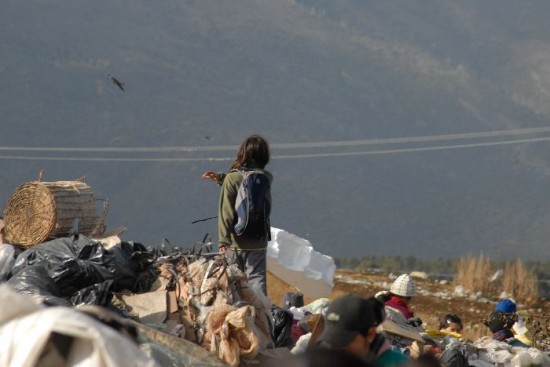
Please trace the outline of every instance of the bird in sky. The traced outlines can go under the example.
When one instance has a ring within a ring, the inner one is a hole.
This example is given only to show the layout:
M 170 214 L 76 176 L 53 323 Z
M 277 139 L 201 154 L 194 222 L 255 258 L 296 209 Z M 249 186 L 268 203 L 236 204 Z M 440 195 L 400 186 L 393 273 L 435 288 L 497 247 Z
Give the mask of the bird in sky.
M 121 91 L 125 91 L 124 87 L 124 83 L 123 83 L 114 77 L 109 74 L 108 76 L 111 80 Z

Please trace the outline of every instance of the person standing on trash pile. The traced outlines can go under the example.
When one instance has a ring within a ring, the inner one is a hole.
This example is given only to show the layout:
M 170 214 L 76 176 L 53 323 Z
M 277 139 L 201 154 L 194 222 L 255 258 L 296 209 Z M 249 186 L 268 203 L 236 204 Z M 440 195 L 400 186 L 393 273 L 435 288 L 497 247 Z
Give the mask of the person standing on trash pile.
M 367 299 L 350 294 L 335 299 L 329 305 L 325 317 L 324 329 L 319 338 L 317 348 L 342 349 L 357 355 L 363 360 L 378 367 L 405 366 L 409 360 L 407 356 L 394 350 L 381 334 L 376 331 L 377 326 L 384 321 L 384 305 L 373 297 Z
M 221 188 L 218 216 L 219 249 L 231 263 L 237 263 L 246 274 L 250 285 L 257 286 L 267 296 L 266 275 L 266 261 L 267 243 L 271 238 L 269 222 L 269 215 L 271 200 L 269 195 L 269 207 L 266 211 L 266 230 L 262 233 L 255 235 L 249 235 L 245 232 L 240 235 L 235 230 L 238 216 L 235 208 L 239 189 L 244 179 L 244 173 L 248 171 L 260 172 L 268 178 L 270 187 L 273 178 L 272 174 L 264 168 L 270 161 L 270 151 L 268 143 L 264 138 L 258 135 L 253 135 L 246 138 L 239 147 L 236 159 L 232 164 L 228 173 L 217 173 L 209 170 L 203 174 L 201 178 L 214 180 Z
M 491 331 L 495 340 L 503 341 L 513 346 L 524 347 L 529 347 L 533 345 L 533 343 L 526 335 L 527 330 L 525 327 L 523 320 L 516 312 L 517 309 L 516 304 L 512 299 L 502 299 L 497 304 L 494 311 L 487 318 L 483 320 L 484 325 L 488 327 Z

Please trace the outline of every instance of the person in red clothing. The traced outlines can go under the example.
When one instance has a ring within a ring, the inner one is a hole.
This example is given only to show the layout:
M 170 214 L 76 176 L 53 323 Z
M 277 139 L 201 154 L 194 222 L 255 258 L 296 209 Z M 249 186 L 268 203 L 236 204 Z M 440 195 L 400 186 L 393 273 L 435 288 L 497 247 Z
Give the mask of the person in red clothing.
M 398 326 L 397 330 L 387 331 L 386 336 L 389 342 L 393 345 L 400 348 L 407 348 L 411 346 L 415 339 L 410 337 L 408 332 L 412 332 L 416 337 L 421 338 L 420 333 L 424 332 L 422 326 L 422 322 L 419 318 L 415 317 L 414 313 L 409 306 L 412 299 L 416 293 L 416 286 L 414 280 L 407 274 L 401 274 L 394 282 L 388 292 L 379 292 L 377 298 L 382 298 L 384 302 L 386 318 L 389 321 L 388 326 L 392 324 Z M 396 331 L 401 329 L 401 332 Z
M 389 308 L 390 308 L 402 314 L 405 320 L 408 320 L 414 317 L 414 313 L 409 307 L 412 298 L 416 293 L 416 286 L 414 280 L 407 274 L 402 274 L 395 280 L 390 289 L 389 299 L 385 303 L 387 313 Z

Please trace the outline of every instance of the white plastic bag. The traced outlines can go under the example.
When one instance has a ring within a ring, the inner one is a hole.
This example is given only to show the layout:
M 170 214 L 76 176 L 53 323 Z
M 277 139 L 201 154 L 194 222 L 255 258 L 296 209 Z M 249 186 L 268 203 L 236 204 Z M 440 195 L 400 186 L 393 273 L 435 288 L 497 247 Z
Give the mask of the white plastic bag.
M 0 244 L 0 282 L 6 281 L 10 273 L 15 260 L 15 250 L 13 246 L 8 244 Z
M 152 359 L 148 357 L 129 339 L 122 334 L 85 314 L 68 307 L 56 307 L 44 308 L 34 303 L 31 297 L 15 293 L 10 287 L 4 284 L 0 286 L 0 298 L 6 306 L 0 315 L 3 322 L 0 326 L 0 366 L 7 367 L 33 367 L 39 365 L 59 365 L 59 363 L 51 364 L 54 360 L 59 362 L 60 354 L 54 355 L 52 348 L 48 348 L 51 335 L 55 333 L 71 337 L 73 340 L 67 355 L 63 357 L 64 366 L 93 367 L 116 367 L 130 365 L 138 367 L 158 367 L 157 363 Z M 11 308 L 9 312 L 4 311 Z
M 510 367 L 526 367 L 535 365 L 540 366 L 547 366 L 550 361 L 546 357 L 545 353 L 535 348 L 530 348 L 526 349 L 521 347 L 518 351 L 510 361 Z M 514 347 L 513 350 L 517 350 Z

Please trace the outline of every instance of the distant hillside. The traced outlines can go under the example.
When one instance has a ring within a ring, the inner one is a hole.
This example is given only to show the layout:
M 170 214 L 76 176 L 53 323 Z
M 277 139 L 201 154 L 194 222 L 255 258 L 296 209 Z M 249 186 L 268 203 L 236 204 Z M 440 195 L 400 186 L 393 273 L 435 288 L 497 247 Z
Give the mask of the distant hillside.
M 344 257 L 394 254 L 435 258 L 482 252 L 497 258 L 548 259 L 550 208 L 548 188 L 550 146 L 546 140 L 518 143 L 513 141 L 550 138 L 550 132 L 459 139 L 455 134 L 550 127 L 550 72 L 550 3 L 513 0 L 466 2 L 428 0 L 410 3 L 313 0 L 285 0 L 199 1 L 193 0 L 92 2 L 81 0 L 24 1 L 6 0 L 0 6 L 0 166 L 4 178 L 0 190 L 0 201 L 5 202 L 18 185 L 36 178 L 40 169 L 45 169 L 47 180 L 73 179 L 85 175 L 97 196 L 110 198 L 109 226 L 128 226 L 127 239 L 154 245 L 165 236 L 175 243 L 190 243 L 201 240 L 207 231 L 216 239 L 216 220 L 190 224 L 195 220 L 216 215 L 218 187 L 199 178 L 203 170 L 226 170 L 239 142 L 250 133 L 262 133 L 273 143 L 273 225 L 309 239 L 319 251 Z M 319 147 L 287 144 L 420 137 L 452 134 L 447 140 L 423 139 L 401 143 L 325 144 Z M 124 93 L 108 79 L 110 73 L 125 83 Z M 464 145 L 459 149 L 425 150 L 452 145 Z M 199 149 L 165 149 L 170 147 L 202 147 Z M 58 150 L 62 147 L 91 150 Z

